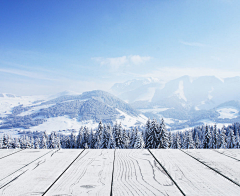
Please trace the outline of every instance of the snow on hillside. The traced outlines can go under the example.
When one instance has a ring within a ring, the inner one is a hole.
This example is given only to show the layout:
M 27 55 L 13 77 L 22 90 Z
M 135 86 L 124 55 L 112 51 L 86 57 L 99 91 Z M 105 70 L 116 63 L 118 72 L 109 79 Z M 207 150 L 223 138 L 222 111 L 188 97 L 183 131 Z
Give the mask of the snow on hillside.
M 17 106 L 21 105 L 25 106 L 24 107 L 33 105 L 35 101 L 40 100 L 46 97 L 42 96 L 22 96 L 20 97 L 16 96 L 12 96 L 10 97 L 5 94 L 2 93 L 3 96 L 0 97 L 0 117 L 5 117 L 9 114 L 11 114 L 12 109 Z
M 220 116 L 218 118 L 224 119 L 226 118 L 230 119 L 237 118 L 238 116 L 239 111 L 237 109 L 231 108 L 220 108 L 222 109 L 218 109 L 217 112 L 219 112 Z
M 126 128 L 139 125 L 145 125 L 148 119 L 148 118 L 141 114 L 137 117 L 134 117 L 127 114 L 123 112 L 118 109 L 116 109 L 120 114 L 120 119 L 119 117 L 116 121 L 117 123 L 121 123 L 123 126 L 124 127 Z
M 184 88 L 183 82 L 182 79 L 179 83 L 179 87 L 177 91 L 174 92 L 174 94 L 175 94 L 180 98 L 178 99 L 182 99 L 187 102 L 187 99 L 184 94 L 184 90 L 183 92 Z
M 71 119 L 67 116 L 59 116 L 57 117 L 49 118 L 47 121 L 42 124 L 30 128 L 31 131 L 45 131 L 45 130 L 49 133 L 53 131 L 59 132 L 59 131 L 64 134 L 64 133 L 69 134 L 69 132 L 71 133 L 72 129 L 75 129 L 77 131 L 82 127 L 86 126 L 93 129 L 97 128 L 98 124 L 97 122 L 93 122 L 92 120 L 78 122 L 76 118 Z M 67 131 L 67 130 L 71 130 L 71 131 Z M 63 131 L 64 129 L 65 131 L 65 132 Z

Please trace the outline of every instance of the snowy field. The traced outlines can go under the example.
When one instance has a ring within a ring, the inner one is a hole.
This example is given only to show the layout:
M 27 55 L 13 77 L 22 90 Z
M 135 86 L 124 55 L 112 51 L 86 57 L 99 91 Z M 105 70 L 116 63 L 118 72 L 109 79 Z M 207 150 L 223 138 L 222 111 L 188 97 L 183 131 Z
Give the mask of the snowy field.
M 222 150 L 171 150 L 153 149 L 151 150 L 143 149 L 63 149 L 59 150 L 55 149 L 40 150 L 34 149 L 23 150 L 19 149 L 14 150 L 12 149 L 8 150 L 0 149 L 0 195 L 12 195 L 16 196 L 25 195 L 101 195 L 119 195 L 123 196 L 134 195 L 192 195 L 223 195 L 230 196 L 239 195 L 240 189 L 240 150 Z

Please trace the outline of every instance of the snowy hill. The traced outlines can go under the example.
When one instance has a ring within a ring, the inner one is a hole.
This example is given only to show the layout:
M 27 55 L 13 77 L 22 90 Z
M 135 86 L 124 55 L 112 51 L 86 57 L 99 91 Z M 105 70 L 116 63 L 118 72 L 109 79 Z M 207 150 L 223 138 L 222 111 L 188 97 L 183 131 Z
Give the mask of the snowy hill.
M 205 123 L 230 123 L 234 121 L 240 120 L 238 111 L 240 111 L 238 100 L 240 100 L 240 77 L 237 77 L 221 79 L 214 76 L 205 76 L 193 78 L 189 76 L 184 76 L 170 81 L 164 84 L 156 81 L 152 81 L 147 84 L 143 83 L 141 86 L 139 81 L 136 88 L 131 84 L 136 82 L 127 82 L 117 85 L 126 90 L 118 95 L 121 99 L 128 101 L 132 107 L 139 110 L 144 113 L 147 117 L 159 119 L 163 117 L 165 118 L 168 126 L 177 129 L 199 125 Z M 112 88 L 117 88 L 115 84 Z
M 1 110 L 0 129 L 18 129 L 16 128 L 43 131 L 45 130 L 49 131 L 54 131 L 70 129 L 78 129 L 82 126 L 88 125 L 90 127 L 96 127 L 101 119 L 104 123 L 108 123 L 112 124 L 116 122 L 121 122 L 124 127 L 136 126 L 145 124 L 147 118 L 139 112 L 118 98 L 104 91 L 92 91 L 88 92 L 85 92 L 81 94 L 72 94 L 68 92 L 59 93 L 58 96 L 54 95 L 43 99 L 37 99 L 37 97 L 21 97 L 13 98 L 0 97 L 0 103 L 6 106 Z M 43 97 L 38 97 L 39 98 L 45 98 Z M 56 97 L 52 99 L 51 97 Z

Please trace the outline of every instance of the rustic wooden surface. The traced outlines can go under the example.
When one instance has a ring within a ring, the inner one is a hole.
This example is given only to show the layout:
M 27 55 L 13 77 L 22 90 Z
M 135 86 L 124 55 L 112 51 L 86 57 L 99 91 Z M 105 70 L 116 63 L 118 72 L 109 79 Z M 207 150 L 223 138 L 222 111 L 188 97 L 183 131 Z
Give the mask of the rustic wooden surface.
M 181 189 L 185 195 L 239 195 L 239 187 L 207 167 L 194 159 L 183 152 L 179 150 L 174 150 L 168 149 L 170 150 L 150 150 L 153 154 L 166 169 L 170 175 L 175 181 Z M 204 154 L 210 152 L 209 150 L 205 151 L 201 150 Z M 190 150 L 191 152 L 200 151 L 198 150 Z M 221 187 L 225 187 L 224 189 Z M 218 155 L 222 156 L 221 154 Z
M 49 195 L 63 195 L 67 196 L 74 195 L 117 195 L 174 195 L 239 195 L 240 191 L 240 162 L 239 160 L 240 150 L 235 149 L 231 150 L 171 150 L 154 149 L 150 150 L 144 149 L 109 149 L 70 149 L 36 150 L 32 149 L 26 150 L 4 150 L 0 149 L 0 195 L 12 196 Z

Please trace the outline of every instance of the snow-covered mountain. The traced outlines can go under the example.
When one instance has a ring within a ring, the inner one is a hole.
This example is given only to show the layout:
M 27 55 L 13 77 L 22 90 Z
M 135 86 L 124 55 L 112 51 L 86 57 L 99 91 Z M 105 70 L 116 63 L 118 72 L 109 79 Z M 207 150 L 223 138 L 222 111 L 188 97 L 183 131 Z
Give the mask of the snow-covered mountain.
M 148 117 L 158 119 L 164 117 L 170 127 L 179 128 L 200 124 L 204 122 L 213 123 L 228 123 L 234 121 L 239 120 L 239 114 L 240 108 L 237 106 L 236 101 L 240 100 L 240 77 L 237 77 L 221 79 L 214 76 L 204 76 L 195 78 L 188 76 L 183 76 L 181 77 L 163 84 L 155 81 L 152 81 L 147 84 L 140 85 L 140 81 L 135 89 L 130 81 L 118 85 L 116 86 L 124 86 L 125 91 L 117 95 L 121 99 L 126 100 L 130 103 L 132 107 L 141 111 Z M 112 88 L 116 88 L 115 84 Z M 234 101 L 230 102 L 231 106 L 229 105 L 229 101 Z
M 104 123 L 114 124 L 116 122 L 121 123 L 124 127 L 128 127 L 146 124 L 147 118 L 139 112 L 123 101 L 107 92 L 101 91 L 91 91 L 80 94 L 66 92 L 60 93 L 57 95 L 46 97 L 5 97 L 0 97 L 1 108 L 0 129 L 23 129 L 45 131 L 43 130 L 54 131 L 70 129 L 79 129 L 81 126 L 96 127 L 100 120 Z
M 151 100 L 155 93 L 156 89 L 162 88 L 163 86 L 163 82 L 155 78 L 147 78 L 145 79 L 136 79 L 127 81 L 123 83 L 118 83 L 114 84 L 110 90 L 113 94 L 117 96 L 123 100 L 128 103 L 132 103 L 138 101 L 151 101 Z

